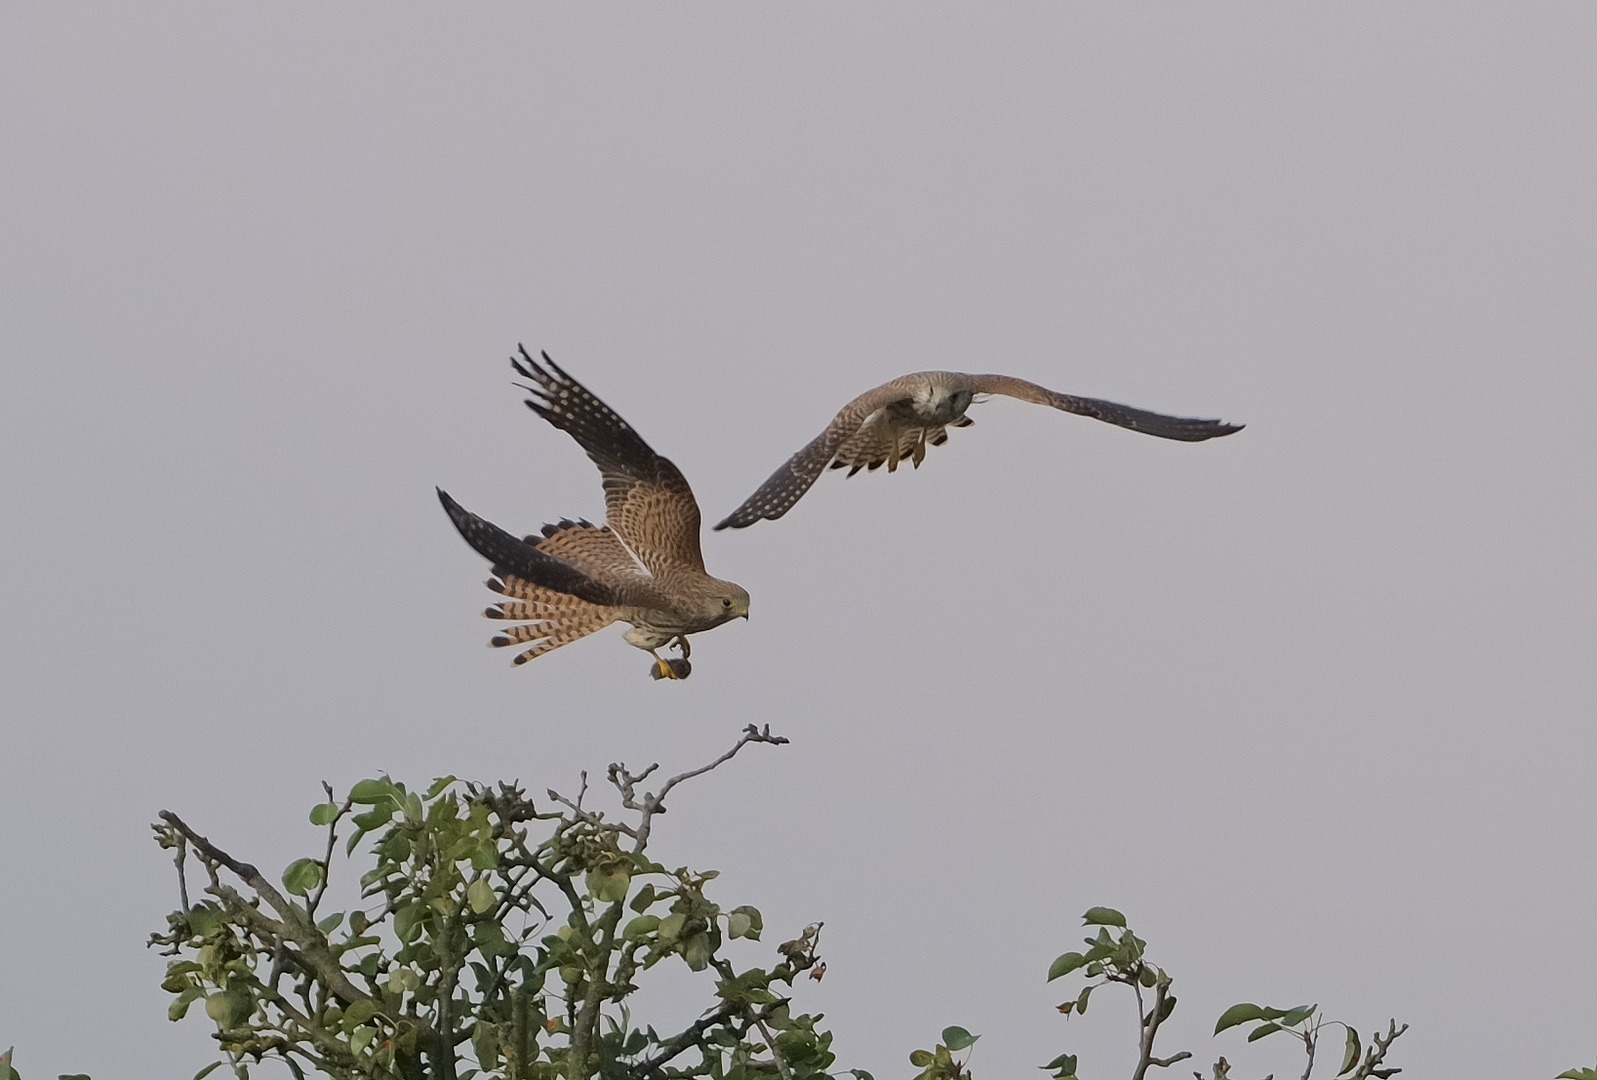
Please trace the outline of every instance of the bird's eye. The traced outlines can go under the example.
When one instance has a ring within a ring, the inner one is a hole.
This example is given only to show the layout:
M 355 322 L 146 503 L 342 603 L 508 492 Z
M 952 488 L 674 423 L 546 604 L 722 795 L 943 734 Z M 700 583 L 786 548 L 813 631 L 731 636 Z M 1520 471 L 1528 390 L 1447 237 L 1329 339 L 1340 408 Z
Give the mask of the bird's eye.
M 723 599 L 723 603 L 724 607 L 730 609 L 732 606 L 732 601 L 729 599 Z

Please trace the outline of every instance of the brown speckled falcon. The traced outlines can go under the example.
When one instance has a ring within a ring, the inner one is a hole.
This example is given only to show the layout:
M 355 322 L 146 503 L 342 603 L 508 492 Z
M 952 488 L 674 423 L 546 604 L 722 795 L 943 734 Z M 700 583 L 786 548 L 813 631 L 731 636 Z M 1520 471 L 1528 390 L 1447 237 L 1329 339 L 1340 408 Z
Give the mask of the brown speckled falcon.
M 794 506 L 826 468 L 850 467 L 849 477 L 865 468 L 874 470 L 885 463 L 892 473 L 901 461 L 910 460 L 918 469 L 929 445 L 938 447 L 948 440 L 946 428 L 971 426 L 966 410 L 983 395 L 1002 395 L 1075 413 L 1162 438 L 1193 442 L 1231 434 L 1243 427 L 1210 420 L 1173 417 L 1102 400 L 1064 395 L 1018 378 L 1000 375 L 929 371 L 904 376 L 862 394 L 843 408 L 822 433 L 775 471 L 757 491 L 714 528 L 744 528 L 761 519 L 778 520 Z
M 510 598 L 485 610 L 486 617 L 519 622 L 491 640 L 493 646 L 531 645 L 513 659 L 518 665 L 619 621 L 632 624 L 624 640 L 654 655 L 653 678 L 682 679 L 690 674 L 688 636 L 749 614 L 749 594 L 741 587 L 706 574 L 700 547 L 700 512 L 688 483 L 673 463 L 655 453 L 622 418 L 543 355 L 545 370 L 521 348 L 521 360 L 510 359 L 515 371 L 533 382 L 528 407 L 576 440 L 600 469 L 605 496 L 607 524 L 565 520 L 542 528 L 542 535 L 519 538 L 462 508 L 440 488 L 437 495 L 464 540 L 494 565 L 487 587 Z M 683 653 L 681 659 L 662 659 L 656 650 L 675 642 Z

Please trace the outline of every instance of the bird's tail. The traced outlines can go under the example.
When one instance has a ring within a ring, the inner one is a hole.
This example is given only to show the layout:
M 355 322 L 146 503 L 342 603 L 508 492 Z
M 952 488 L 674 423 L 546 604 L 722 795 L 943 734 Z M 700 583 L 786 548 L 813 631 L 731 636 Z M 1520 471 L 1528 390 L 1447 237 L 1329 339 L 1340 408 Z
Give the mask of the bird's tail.
M 490 646 L 505 647 L 532 644 L 513 659 L 513 664 L 520 665 L 548 652 L 600 630 L 617 620 L 618 614 L 614 609 L 593 604 L 513 576 L 507 576 L 502 579 L 490 579 L 486 583 L 489 588 L 513 599 L 494 604 L 484 611 L 484 617 L 520 622 L 491 639 Z
M 892 427 L 882 419 L 863 426 L 840 447 L 829 467 L 835 469 L 849 467 L 851 477 L 865 467 L 873 471 L 886 463 L 890 472 L 895 471 L 900 462 L 909 460 L 918 468 L 925 455 L 927 446 L 941 446 L 948 438 L 945 426 L 915 427 Z M 954 426 L 967 426 L 958 422 Z

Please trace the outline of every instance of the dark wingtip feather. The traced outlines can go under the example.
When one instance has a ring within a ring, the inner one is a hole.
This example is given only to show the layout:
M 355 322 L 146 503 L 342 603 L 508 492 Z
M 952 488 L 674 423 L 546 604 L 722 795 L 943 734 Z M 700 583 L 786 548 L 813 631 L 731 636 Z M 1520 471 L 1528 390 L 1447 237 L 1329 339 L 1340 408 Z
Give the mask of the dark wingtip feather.
M 486 520 L 465 510 L 440 488 L 438 495 L 453 524 L 466 543 L 493 564 L 495 575 L 501 578 L 510 575 L 597 604 L 614 603 L 612 590 L 596 581 L 568 562 L 554 557 Z

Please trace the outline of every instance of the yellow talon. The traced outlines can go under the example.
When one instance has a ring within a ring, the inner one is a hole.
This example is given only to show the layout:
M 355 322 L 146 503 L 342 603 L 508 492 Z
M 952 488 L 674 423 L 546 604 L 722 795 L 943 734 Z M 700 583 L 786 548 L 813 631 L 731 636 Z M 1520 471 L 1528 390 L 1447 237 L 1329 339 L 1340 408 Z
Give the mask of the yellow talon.
M 664 659 L 655 654 L 655 664 L 651 668 L 651 677 L 656 680 L 666 679 L 679 680 L 687 678 L 691 671 L 691 666 L 686 659 Z

